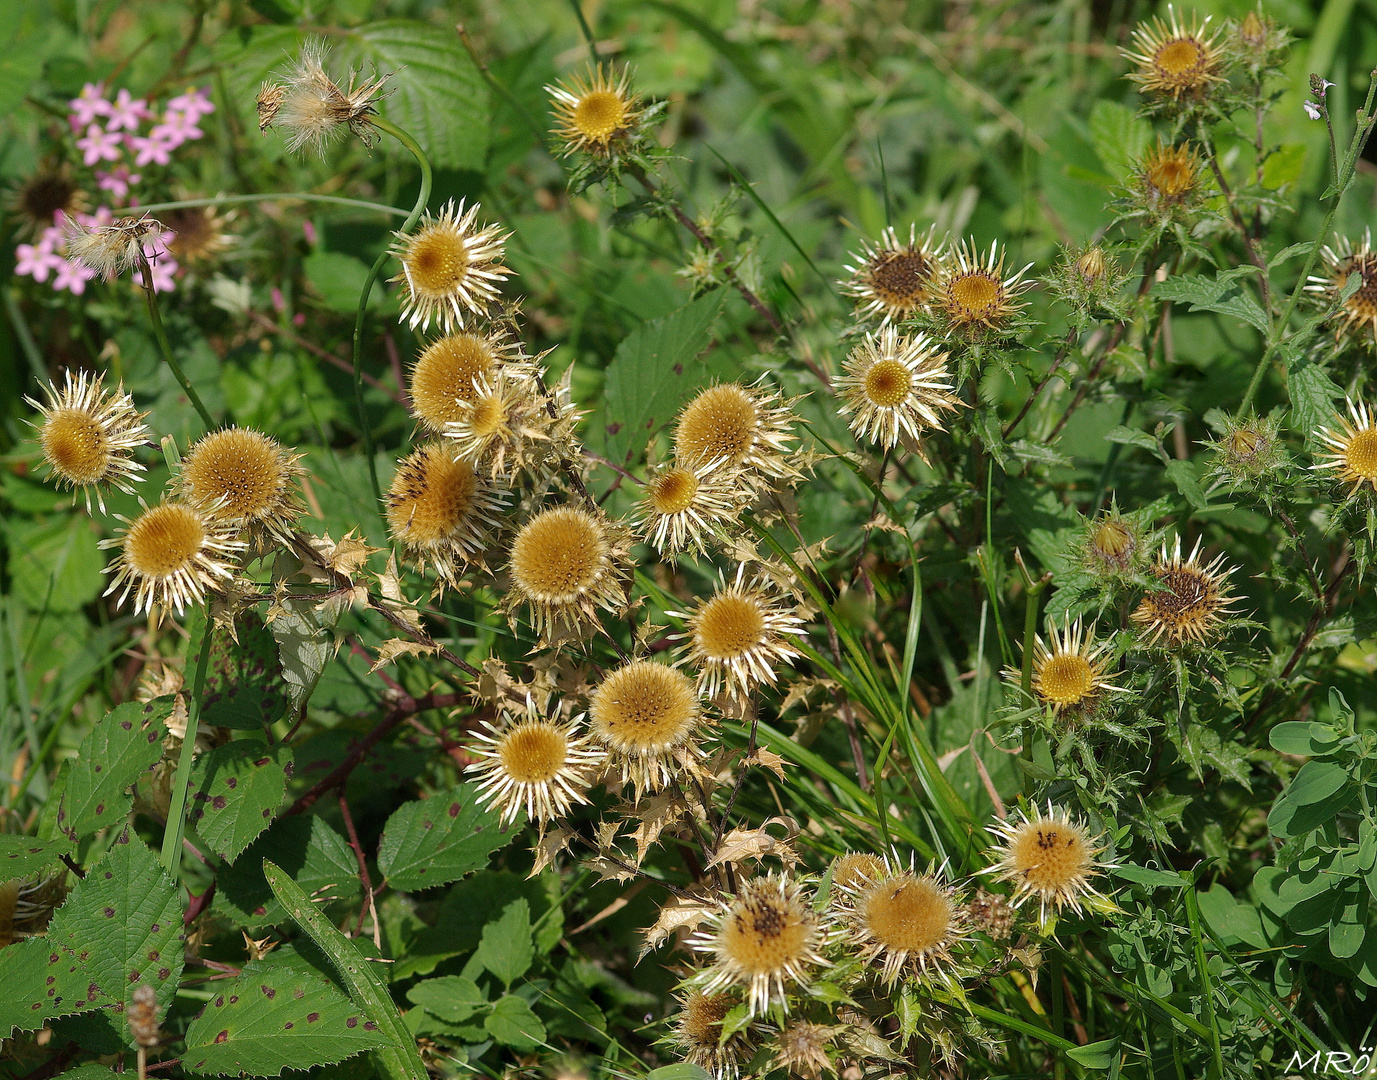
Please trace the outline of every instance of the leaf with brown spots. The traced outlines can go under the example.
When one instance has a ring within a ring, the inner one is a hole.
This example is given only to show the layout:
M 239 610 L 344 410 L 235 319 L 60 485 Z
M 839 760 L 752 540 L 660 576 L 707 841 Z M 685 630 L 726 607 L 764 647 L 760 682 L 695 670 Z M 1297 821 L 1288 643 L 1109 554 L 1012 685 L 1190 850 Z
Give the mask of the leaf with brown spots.
M 283 797 L 293 758 L 291 749 L 281 743 L 271 747 L 256 739 L 244 739 L 231 742 L 203 754 L 196 760 L 188 794 L 188 823 L 213 851 L 230 861 L 236 859 L 245 848 L 268 828 Z
M 471 784 L 459 784 L 430 798 L 406 803 L 389 818 L 380 841 L 378 863 L 393 889 L 408 891 L 449 883 L 487 864 L 491 852 L 509 843 L 517 827 L 499 828 L 499 814 L 477 803 L 477 787 Z
M 127 789 L 162 757 L 165 719 L 172 713 L 172 698 L 160 698 L 150 702 L 128 702 L 117 707 L 96 723 L 83 740 L 70 768 L 57 820 L 58 829 L 73 840 L 79 840 L 121 820 L 128 814 L 133 800 Z

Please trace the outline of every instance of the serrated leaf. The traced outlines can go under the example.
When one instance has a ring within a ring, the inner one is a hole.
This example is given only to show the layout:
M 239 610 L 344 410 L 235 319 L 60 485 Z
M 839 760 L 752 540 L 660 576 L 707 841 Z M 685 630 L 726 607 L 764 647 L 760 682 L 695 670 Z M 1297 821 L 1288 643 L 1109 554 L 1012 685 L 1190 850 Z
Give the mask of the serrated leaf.
M 286 921 L 287 913 L 276 900 L 262 873 L 262 861 L 267 858 L 290 870 L 303 889 L 318 899 L 337 898 L 342 901 L 352 901 L 359 893 L 357 860 L 345 841 L 320 816 L 301 815 L 278 819 L 266 833 L 250 844 L 234 862 L 219 869 L 215 907 L 246 928 L 262 927 Z
M 462 1023 L 489 1004 L 481 989 L 470 979 L 459 976 L 445 976 L 426 980 L 412 987 L 407 994 L 408 1000 L 447 1022 Z
M 62 854 L 70 855 L 73 849 L 65 839 L 41 840 L 32 837 L 0 834 L 0 882 L 26 878 L 59 861 Z
M 379 844 L 378 864 L 393 888 L 407 891 L 449 883 L 486 864 L 491 853 L 509 842 L 519 826 L 515 822 L 504 829 L 500 826 L 500 813 L 478 803 L 476 785 L 463 783 L 430 798 L 406 803 L 389 818 Z
M 181 895 L 147 844 L 126 830 L 104 856 L 88 869 L 53 917 L 45 940 L 76 955 L 91 981 L 128 1007 L 133 989 L 142 982 L 154 987 L 161 1012 L 167 1010 L 175 995 L 184 959 L 183 904 Z M 118 1024 L 122 1037 L 129 1038 L 126 1025 Z
M 124 818 L 132 805 L 132 797 L 127 790 L 141 774 L 153 766 L 161 757 L 164 722 L 172 711 L 172 700 L 160 698 L 148 703 L 128 702 L 117 707 L 96 723 L 83 740 L 67 776 L 66 788 L 57 817 L 57 827 L 72 840 L 81 839 Z
M 1207 505 L 1207 500 L 1196 473 L 1195 468 L 1190 461 L 1173 459 L 1166 464 L 1165 471 L 1168 477 L 1191 506 L 1197 509 L 1204 509 Z
M 546 1040 L 546 1029 L 525 1000 L 515 995 L 507 995 L 496 1002 L 484 1022 L 484 1029 L 498 1042 L 517 1050 L 533 1050 Z
M 211 849 L 227 860 L 235 860 L 246 846 L 266 830 L 282 800 L 293 758 L 291 747 L 280 743 L 272 747 L 258 740 L 245 739 L 232 742 L 215 748 L 197 758 L 189 786 L 188 820 Z
M 79 956 L 44 938 L 32 938 L 0 949 L 0 985 L 6 989 L 0 996 L 0 1037 L 8 1038 L 14 1030 L 33 1030 L 44 1027 L 50 1020 L 110 1004 L 115 1000 L 95 983 Z
M 1334 400 L 1343 396 L 1343 390 L 1333 382 L 1325 368 L 1316 362 L 1308 354 L 1294 353 L 1287 358 L 1287 389 L 1291 404 L 1290 427 L 1309 440 L 1321 428 L 1335 426 Z
M 604 388 L 607 456 L 620 464 L 640 452 L 653 432 L 668 424 L 681 404 L 707 380 L 707 369 L 695 359 L 710 344 L 712 327 L 725 301 L 725 290 L 718 289 L 661 318 L 645 321 L 621 342 L 606 370 Z
M 1145 154 L 1152 141 L 1152 125 L 1133 110 L 1118 102 L 1099 100 L 1093 105 L 1089 119 L 1089 125 L 1096 154 L 1113 176 L 1119 178 L 1125 175 L 1131 163 Z
M 57 1080 L 116 1080 L 121 1076 L 108 1067 L 95 1063 L 91 1063 L 76 1068 L 63 1073 L 58 1076 Z
M 278 657 L 278 647 L 271 631 L 252 613 L 247 613 L 238 619 L 236 643 L 225 628 L 219 627 L 215 629 L 199 719 L 202 724 L 245 730 L 259 730 L 272 724 L 286 714 L 289 700 Z
M 1104 436 L 1106 441 L 1136 446 L 1160 457 L 1163 452 L 1159 443 L 1152 435 L 1139 430 L 1123 426 L 1118 426 L 1108 431 Z
M 419 142 L 434 167 L 481 171 L 485 166 L 489 132 L 489 96 L 486 85 L 451 26 L 445 28 L 417 21 L 396 19 L 371 22 L 346 32 L 340 48 L 340 62 L 392 74 L 387 84 L 388 92 L 379 105 L 379 113 L 405 130 Z
M 407 1028 L 390 996 L 385 982 L 350 941 L 323 917 L 300 886 L 269 860 L 263 860 L 263 873 L 275 896 L 289 914 L 326 955 L 354 1003 L 360 1006 L 385 1037 L 385 1044 L 375 1052 L 375 1059 L 383 1073 L 391 1080 L 428 1080 L 428 1074 L 418 1055 L 414 1039 Z
M 488 922 L 484 927 L 480 943 L 473 959 L 508 986 L 528 970 L 534 958 L 529 907 L 525 899 L 519 899 L 507 905 L 500 918 Z
M 336 989 L 329 979 L 288 947 L 278 949 L 265 958 L 251 961 L 233 982 L 212 984 L 217 993 L 187 1030 L 183 1065 L 191 1072 L 206 1075 L 278 1076 L 285 1069 L 303 1069 L 339 1062 L 359 1053 L 382 1047 L 386 1041 L 376 1024 L 362 1015 L 362 1010 Z
M 1191 312 L 1204 310 L 1233 316 L 1247 323 L 1265 335 L 1269 329 L 1267 316 L 1256 299 L 1248 293 L 1242 280 L 1220 277 L 1188 276 L 1174 276 L 1153 286 L 1153 295 L 1162 299 L 1189 303 Z

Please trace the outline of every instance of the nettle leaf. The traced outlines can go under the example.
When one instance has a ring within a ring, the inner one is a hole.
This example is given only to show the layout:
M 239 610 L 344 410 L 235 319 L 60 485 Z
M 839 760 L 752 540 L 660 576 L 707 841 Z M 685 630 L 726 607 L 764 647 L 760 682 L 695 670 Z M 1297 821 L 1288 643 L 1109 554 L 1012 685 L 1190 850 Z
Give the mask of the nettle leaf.
M 515 822 L 503 830 L 498 811 L 479 805 L 477 785 L 464 783 L 454 786 L 446 792 L 405 804 L 389 818 L 380 841 L 378 863 L 393 888 L 406 891 L 446 884 L 486 865 L 492 852 L 508 843 L 519 827 Z
M 339 50 L 341 62 L 390 74 L 387 94 L 379 104 L 380 114 L 404 129 L 420 143 L 433 165 L 441 168 L 481 170 L 485 167 L 489 132 L 489 95 L 484 81 L 453 30 L 413 20 L 398 20 L 370 22 L 347 32 Z
M 642 450 L 652 433 L 670 422 L 681 404 L 707 381 L 708 371 L 696 358 L 710 344 L 712 327 L 725 301 L 725 289 L 718 289 L 661 318 L 645 321 L 621 342 L 606 369 L 604 387 L 607 457 L 616 462 L 628 461 Z
M 272 724 L 285 715 L 290 703 L 279 660 L 277 643 L 271 631 L 251 612 L 239 618 L 237 644 L 224 628 L 215 629 L 199 720 L 206 725 L 245 730 L 258 730 Z
M 214 907 L 248 929 L 283 923 L 289 916 L 275 898 L 262 873 L 262 862 L 266 857 L 288 870 L 308 893 L 319 899 L 334 898 L 350 903 L 359 893 L 357 860 L 345 841 L 320 816 L 301 815 L 278 819 L 266 833 L 250 844 L 234 862 L 221 868 L 217 878 L 219 887 Z
M 189 820 L 199 835 L 216 853 L 229 860 L 237 859 L 246 846 L 266 830 L 283 797 L 292 762 L 291 748 L 280 743 L 270 748 L 261 740 L 244 739 L 220 746 L 197 758 L 189 788 Z
M 484 927 L 480 943 L 473 959 L 508 986 L 529 969 L 534 957 L 534 946 L 532 940 L 529 905 L 525 899 L 519 899 L 507 905 L 500 918 L 487 923 Z
M 1287 359 L 1287 389 L 1291 404 L 1290 427 L 1310 440 L 1320 428 L 1335 426 L 1334 400 L 1343 396 L 1344 392 L 1331 378 L 1325 368 L 1308 355 L 1294 351 Z
M 0 882 L 26 878 L 59 861 L 62 855 L 70 855 L 73 849 L 65 839 L 40 840 L 32 837 L 0 834 Z
M 1191 312 L 1204 310 L 1233 316 L 1247 323 L 1265 335 L 1269 330 L 1267 316 L 1256 299 L 1247 290 L 1248 286 L 1237 277 L 1221 275 L 1215 277 L 1193 276 L 1174 276 L 1153 286 L 1153 295 L 1162 299 L 1189 303 Z
M 546 1029 L 525 1000 L 515 995 L 508 995 L 496 1001 L 491 1011 L 484 1019 L 484 1028 L 491 1037 L 498 1042 L 518 1050 L 532 1050 L 546 1040 Z
M 67 775 L 65 791 L 57 817 L 58 828 L 74 841 L 124 819 L 132 806 L 132 797 L 126 790 L 161 758 L 163 751 L 164 721 L 172 713 L 172 698 L 160 698 L 148 703 L 130 702 L 118 706 L 95 724 L 82 742 Z
M 210 1075 L 278 1076 L 286 1069 L 302 1069 L 336 1063 L 354 1055 L 383 1046 L 386 1040 L 376 1026 L 328 978 L 289 947 L 277 949 L 266 958 L 251 961 L 233 982 L 216 984 L 217 994 L 188 1028 L 183 1063 L 192 1073 Z
M 445 976 L 424 981 L 412 987 L 407 994 L 408 1000 L 445 1021 L 452 1023 L 463 1023 L 489 1004 L 485 994 L 472 980 L 459 976 Z
M 91 981 L 128 1007 L 133 989 L 141 982 L 154 986 L 163 1012 L 172 1004 L 183 965 L 184 941 L 182 896 L 147 845 L 126 830 L 107 853 L 88 870 L 54 915 L 46 939 L 51 945 L 64 947 L 79 958 Z M 123 1037 L 128 1038 L 126 1025 L 118 1024 Z
M 1124 176 L 1133 161 L 1145 156 L 1153 137 L 1152 126 L 1134 110 L 1117 102 L 1101 100 L 1095 103 L 1090 113 L 1089 124 L 1094 148 L 1099 159 L 1116 178 Z
M 0 997 L 0 1037 L 8 1038 L 14 1030 L 33 1030 L 44 1027 L 50 1020 L 114 1003 L 114 999 L 94 982 L 81 957 L 45 938 L 31 938 L 0 950 L 0 985 L 5 988 Z

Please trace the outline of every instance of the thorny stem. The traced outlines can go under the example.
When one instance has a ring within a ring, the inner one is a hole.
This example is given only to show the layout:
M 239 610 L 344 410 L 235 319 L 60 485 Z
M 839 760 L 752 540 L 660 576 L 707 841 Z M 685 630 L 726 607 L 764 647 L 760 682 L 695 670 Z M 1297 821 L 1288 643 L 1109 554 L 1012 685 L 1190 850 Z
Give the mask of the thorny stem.
M 161 316 L 155 288 L 153 284 L 150 259 L 140 251 L 139 267 L 144 283 L 142 287 L 145 294 L 151 323 L 155 338 L 164 360 L 209 431 L 215 427 L 215 422 L 183 371 L 171 348 Z
M 199 715 L 208 666 L 212 635 L 212 624 L 208 614 L 202 618 L 195 671 L 190 693 L 186 700 L 187 714 L 182 746 L 172 788 L 171 798 L 161 854 L 161 863 L 175 883 L 179 880 L 183 838 L 185 829 L 186 804 L 194 755 Z
M 1324 238 L 1328 235 L 1339 205 L 1355 173 L 1358 160 L 1372 130 L 1374 122 L 1373 108 L 1374 98 L 1377 94 L 1377 70 L 1371 75 L 1367 96 L 1348 153 L 1341 169 L 1335 156 L 1336 174 L 1329 207 L 1305 263 L 1282 313 L 1273 328 L 1238 410 L 1240 416 L 1248 414 L 1273 356 L 1280 345 L 1287 326 L 1318 258 Z
M 380 254 L 370 269 L 361 292 L 357 308 L 353 338 L 353 376 L 356 409 L 363 438 L 369 476 L 375 499 L 381 500 L 381 491 L 378 478 L 371 430 L 364 407 L 362 372 L 362 344 L 365 316 L 372 289 L 392 251 L 388 248 Z M 404 130 L 381 116 L 369 116 L 369 123 L 379 131 L 390 135 L 403 145 L 415 158 L 421 171 L 420 187 L 415 205 L 398 232 L 406 234 L 414 227 L 429 200 L 433 181 L 431 166 L 418 142 Z

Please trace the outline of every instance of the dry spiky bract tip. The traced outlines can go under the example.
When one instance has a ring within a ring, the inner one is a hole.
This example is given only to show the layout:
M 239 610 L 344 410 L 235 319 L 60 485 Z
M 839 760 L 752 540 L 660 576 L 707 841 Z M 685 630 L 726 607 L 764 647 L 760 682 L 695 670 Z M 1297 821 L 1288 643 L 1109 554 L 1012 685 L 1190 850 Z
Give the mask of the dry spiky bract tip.
M 583 77 L 545 87 L 552 99 L 555 125 L 551 132 L 564 143 L 563 154 L 568 156 L 581 151 L 600 157 L 609 156 L 632 138 L 641 114 L 639 103 L 631 91 L 629 72 L 624 68 L 619 77 L 612 69 L 597 65 Z
M 465 771 L 478 777 L 479 800 L 500 811 L 503 825 L 514 820 L 521 810 L 542 827 L 551 820 L 566 815 L 573 805 L 587 802 L 586 794 L 603 763 L 603 755 L 573 723 L 563 724 L 539 717 L 526 717 L 499 728 L 485 722 L 483 731 L 474 732 L 477 742 L 467 748 L 475 760 Z
M 294 153 L 306 147 L 323 156 L 330 143 L 346 127 L 370 149 L 378 135 L 369 120 L 376 112 L 388 75 L 376 76 L 356 85 L 358 73 L 351 70 L 347 90 L 336 83 L 324 69 L 329 47 L 322 40 L 314 39 L 304 43 L 299 58 L 280 85 L 264 83 L 257 98 L 260 132 L 279 124 L 285 130 L 287 149 Z
M 1022 278 L 1032 263 L 1005 277 L 1005 253 L 1001 251 L 998 241 L 993 242 L 988 252 L 982 255 L 971 240 L 961 242 L 950 253 L 944 264 L 934 305 L 951 331 L 970 339 L 1008 332 L 1025 305 L 1017 299 L 1034 284 Z
M 754 491 L 739 469 L 721 468 L 721 461 L 709 461 L 692 467 L 679 464 L 662 465 L 647 482 L 641 499 L 637 524 L 644 539 L 662 555 L 671 556 L 686 551 L 703 553 L 714 540 L 720 540 L 754 496 Z
M 1316 435 L 1328 447 L 1327 459 L 1312 466 L 1313 470 L 1331 472 L 1336 480 L 1349 485 L 1348 497 L 1353 498 L 1366 484 L 1371 492 L 1377 492 L 1377 426 L 1374 422 L 1374 411 L 1368 404 L 1347 399 L 1349 417 L 1335 413 L 1336 428 L 1321 428 Z
M 151 609 L 154 604 L 183 613 L 188 605 L 201 602 L 208 591 L 217 591 L 233 579 L 233 565 L 229 560 L 246 547 L 234 534 L 234 527 L 213 521 L 190 504 L 166 502 L 145 510 L 129 524 L 123 536 L 100 541 L 101 548 L 121 547 L 121 555 L 106 569 L 114 575 L 104 595 L 120 590 L 120 604 L 133 592 L 137 614 Z
M 1138 162 L 1134 172 L 1134 182 L 1138 196 L 1147 210 L 1160 217 L 1168 217 L 1174 212 L 1187 209 L 1195 203 L 1203 193 L 1202 174 L 1204 163 L 1195 148 L 1189 145 L 1171 145 L 1159 142 L 1157 146 Z
M 843 376 L 835 382 L 842 401 L 840 413 L 850 417 L 850 428 L 857 436 L 870 439 L 886 450 L 892 449 L 904 435 L 915 443 L 925 431 L 944 431 L 940 413 L 955 411 L 962 403 L 953 393 L 953 375 L 947 369 L 948 354 L 922 332 L 909 335 L 900 334 L 893 326 L 886 326 L 877 334 L 867 334 L 864 342 L 849 355 Z
M 499 331 L 467 332 L 460 331 L 431 342 L 421 353 L 412 369 L 409 388 L 413 414 L 425 429 L 434 434 L 444 434 L 447 425 L 462 420 L 467 414 L 461 405 L 478 401 L 480 381 L 491 381 L 499 370 L 528 381 L 534 372 L 520 344 Z
M 1032 690 L 1041 704 L 1060 714 L 1063 710 L 1083 708 L 1093 703 L 1103 691 L 1122 692 L 1124 688 L 1111 685 L 1105 677 L 1112 641 L 1095 642 L 1093 627 L 1083 632 L 1079 619 L 1063 624 L 1059 635 L 1055 622 L 1050 627 L 1050 648 L 1036 635 L 1033 644 Z M 1020 672 L 1010 670 L 1005 675 L 1013 681 L 1020 679 Z
M 120 218 L 107 225 L 85 225 L 73 218 L 65 218 L 63 226 L 64 249 L 67 257 L 79 263 L 108 282 L 157 255 L 145 253 L 145 241 L 158 239 L 166 230 L 158 220 L 145 215 L 138 218 L 130 217 Z
M 207 434 L 190 448 L 176 476 L 176 489 L 181 498 L 200 509 L 209 520 L 244 530 L 255 547 L 268 537 L 287 544 L 290 540 L 292 529 L 302 509 L 294 499 L 293 483 L 304 471 L 297 463 L 300 456 L 289 453 L 276 440 L 251 429 L 232 427 Z
M 457 458 L 450 446 L 432 443 L 418 448 L 401 461 L 384 500 L 390 534 L 424 565 L 428 561 L 434 566 L 442 582 L 456 588 L 465 565 L 479 561 L 501 526 L 500 514 L 507 504 L 505 492 L 477 474 L 470 463 Z
M 532 624 L 542 641 L 551 642 L 567 637 L 578 637 L 597 626 L 597 610 L 619 611 L 625 604 L 624 588 L 629 558 L 629 534 L 624 527 L 576 506 L 561 506 L 542 511 L 523 526 L 512 543 L 509 567 L 512 587 L 507 598 L 509 611 L 522 603 L 529 607 Z
M 1150 97 L 1165 99 L 1178 106 L 1203 100 L 1213 86 L 1223 80 L 1223 56 L 1216 44 L 1216 34 L 1208 31 L 1209 17 L 1200 23 L 1193 17 L 1188 24 L 1179 20 L 1173 6 L 1168 4 L 1168 22 L 1156 18 L 1135 28 L 1131 49 L 1123 49 L 1123 55 L 1137 64 L 1137 70 L 1126 76 L 1139 85 L 1141 92 Z
M 51 384 L 45 387 L 46 405 L 26 396 L 25 400 L 40 412 L 40 420 L 34 422 L 45 463 L 61 487 L 83 490 L 88 512 L 93 491 L 102 514 L 105 510 L 103 489 L 110 487 L 129 493 L 143 465 L 131 459 L 130 452 L 150 438 L 143 420 L 145 414 L 136 411 L 131 397 L 120 387 L 109 393 L 102 393 L 103 375 L 91 376 L 84 372 L 74 376 L 68 369 L 61 392 Z
M 1084 825 L 1072 819 L 1064 808 L 1054 808 L 1048 803 L 1046 813 L 1024 813 L 1022 821 L 1004 821 L 993 826 L 1003 843 L 996 853 L 1000 859 L 987 871 L 998 880 L 1012 883 L 1014 887 L 1012 902 L 1016 908 L 1029 898 L 1036 897 L 1040 906 L 1040 920 L 1045 923 L 1048 907 L 1058 912 L 1067 907 L 1079 913 L 1084 898 L 1101 896 L 1090 882 L 1103 866 L 1095 859 L 1101 850 Z
M 786 1024 L 780 1029 L 774 1040 L 775 1053 L 772 1062 L 773 1067 L 785 1070 L 789 1076 L 795 1076 L 810 1080 L 818 1080 L 823 1074 L 834 1072 L 834 1064 L 828 1052 L 837 1036 L 845 1028 L 835 1025 L 825 1025 L 797 1019 Z
M 901 321 L 920 311 L 926 310 L 935 297 L 943 244 L 932 245 L 934 230 L 930 229 L 921 241 L 917 238 L 916 225 L 911 225 L 907 243 L 901 243 L 893 227 L 882 230 L 878 245 L 863 240 L 861 251 L 851 255 L 854 264 L 845 265 L 852 277 L 842 282 L 843 292 L 855 299 L 862 314 L 880 316 L 885 323 Z
M 748 477 L 755 474 L 778 480 L 797 479 L 801 473 L 788 459 L 790 444 L 795 438 L 789 430 L 794 418 L 788 404 L 776 393 L 768 393 L 736 383 L 727 383 L 711 387 L 699 393 L 680 413 L 675 430 L 675 457 L 683 465 L 696 466 L 718 461 L 720 468 L 742 468 Z
M 917 874 L 911 867 L 906 870 L 885 861 L 883 872 L 875 877 L 860 877 L 840 890 L 839 907 L 850 932 L 850 939 L 867 964 L 879 963 L 881 981 L 888 986 L 902 975 L 932 974 L 947 979 L 953 958 L 952 951 L 967 934 L 964 911 L 957 906 L 952 890 L 933 873 Z
M 780 873 L 744 882 L 734 900 L 724 901 L 711 926 L 694 934 L 688 942 L 693 949 L 710 957 L 712 962 L 699 976 L 702 991 L 709 994 L 737 988 L 746 996 L 752 1016 L 778 1006 L 788 1012 L 787 988 L 790 984 L 807 985 L 814 968 L 827 965 L 821 953 L 827 932 L 799 882 Z
M 1200 544 L 1198 540 L 1188 559 L 1182 559 L 1180 537 L 1176 538 L 1174 552 L 1164 544 L 1160 556 L 1152 567 L 1152 577 L 1159 588 L 1146 594 L 1131 616 L 1131 621 L 1141 627 L 1149 645 L 1155 647 L 1163 637 L 1170 648 L 1189 643 L 1200 645 L 1217 636 L 1227 617 L 1233 612 L 1228 579 L 1229 569 L 1222 569 L 1224 555 L 1220 555 L 1207 566 L 1202 567 L 1197 560 Z
M 625 664 L 609 674 L 593 692 L 589 712 L 589 727 L 593 739 L 607 748 L 614 765 L 620 766 L 623 782 L 634 783 L 638 799 L 645 790 L 655 791 L 668 783 L 680 756 L 697 753 L 692 741 L 702 722 L 702 712 L 692 680 L 674 668 L 642 659 Z
M 1371 232 L 1368 228 L 1356 249 L 1348 238 L 1337 234 L 1333 246 L 1327 245 L 1321 250 L 1326 272 L 1321 276 L 1311 275 L 1304 289 L 1326 306 L 1339 304 L 1331 319 L 1335 325 L 1335 341 L 1353 340 L 1371 347 L 1377 344 L 1377 253 L 1372 249 Z M 1339 299 L 1350 279 L 1355 273 L 1362 280 L 1355 292 L 1344 300 Z
M 776 682 L 776 665 L 799 655 L 789 638 L 805 635 L 804 623 L 764 576 L 745 581 L 745 564 L 741 564 L 732 583 L 720 583 L 713 596 L 689 612 L 665 612 L 671 616 L 687 620 L 686 633 L 678 636 L 687 641 L 680 649 L 687 663 L 699 670 L 699 692 L 711 700 L 722 692 L 738 700 L 745 700 L 754 688 Z
M 463 328 L 467 318 L 484 315 L 498 299 L 498 286 L 513 272 L 502 263 L 506 234 L 498 224 L 477 228 L 478 203 L 466 209 L 462 200 L 457 204 L 451 199 L 437 216 L 427 214 L 414 233 L 398 233 L 390 251 L 401 264 L 401 273 L 389 280 L 402 284 L 402 315 L 413 329 L 427 330 L 433 320 L 447 333 Z

